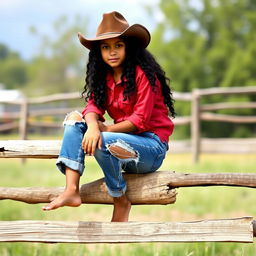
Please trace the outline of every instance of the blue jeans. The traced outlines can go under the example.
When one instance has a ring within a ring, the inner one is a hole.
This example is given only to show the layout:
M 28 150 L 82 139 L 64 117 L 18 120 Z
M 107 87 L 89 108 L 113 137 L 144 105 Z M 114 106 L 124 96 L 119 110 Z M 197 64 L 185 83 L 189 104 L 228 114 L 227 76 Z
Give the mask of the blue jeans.
M 145 132 L 137 135 L 128 133 L 101 132 L 102 140 L 102 146 L 101 150 L 97 149 L 94 156 L 104 173 L 105 179 L 109 194 L 113 197 L 120 197 L 126 192 L 126 183 L 122 175 L 122 170 L 128 173 L 150 173 L 156 171 L 161 165 L 165 157 L 167 149 L 167 143 L 162 143 L 158 136 L 150 132 Z M 82 176 L 84 169 L 84 162 L 85 154 L 81 146 L 82 139 L 87 129 L 87 124 L 83 121 L 73 121 L 64 123 L 64 134 L 61 149 L 56 164 L 60 171 L 65 174 L 66 166 L 78 172 Z M 129 152 L 134 153 L 132 157 L 123 159 L 116 156 L 109 149 L 111 145 L 119 147 Z

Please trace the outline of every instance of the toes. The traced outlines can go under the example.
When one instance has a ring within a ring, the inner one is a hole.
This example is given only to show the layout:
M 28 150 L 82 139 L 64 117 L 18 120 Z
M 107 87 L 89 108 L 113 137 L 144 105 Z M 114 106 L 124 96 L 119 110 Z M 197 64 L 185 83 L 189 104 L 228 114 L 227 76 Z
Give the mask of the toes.
M 47 205 L 41 208 L 45 211 L 47 211 L 52 210 L 58 208 L 54 205 L 48 204 L 50 205 Z
M 46 211 L 51 210 L 51 207 L 49 206 L 45 206 L 41 208 L 43 209 L 42 210 Z

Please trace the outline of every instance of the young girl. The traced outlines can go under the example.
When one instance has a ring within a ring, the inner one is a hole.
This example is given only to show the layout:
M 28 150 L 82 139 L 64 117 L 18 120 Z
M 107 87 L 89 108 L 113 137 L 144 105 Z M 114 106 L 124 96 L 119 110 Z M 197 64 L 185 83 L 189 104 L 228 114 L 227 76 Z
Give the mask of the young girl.
M 175 116 L 172 95 L 164 72 L 151 54 L 145 49 L 150 41 L 150 34 L 146 28 L 138 24 L 130 26 L 122 15 L 117 12 L 111 12 L 103 15 L 103 19 L 98 28 L 95 39 L 86 39 L 82 34 L 78 34 L 81 43 L 90 50 L 86 76 L 86 80 L 83 95 L 86 95 L 87 104 L 82 113 L 76 111 L 69 114 L 64 121 L 65 127 L 62 145 L 57 164 L 58 168 L 66 175 L 66 186 L 65 191 L 49 204 L 43 207 L 43 210 L 50 210 L 65 206 L 79 206 L 81 202 L 79 191 L 79 181 L 84 169 L 84 160 L 85 154 L 94 156 L 104 173 L 108 192 L 113 199 L 114 207 L 111 221 L 121 222 L 128 221 L 131 203 L 126 194 L 126 183 L 122 175 L 121 171 L 132 173 L 148 173 L 156 171 L 162 163 L 168 148 L 168 138 L 172 134 L 174 126 L 168 115 L 168 108 L 171 116 Z M 105 110 L 113 118 L 114 124 L 106 126 L 104 116 Z

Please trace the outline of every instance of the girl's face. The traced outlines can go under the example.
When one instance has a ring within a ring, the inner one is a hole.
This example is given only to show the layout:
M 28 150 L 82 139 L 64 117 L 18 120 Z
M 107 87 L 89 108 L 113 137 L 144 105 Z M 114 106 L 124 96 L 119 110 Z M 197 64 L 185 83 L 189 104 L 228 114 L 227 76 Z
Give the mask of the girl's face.
M 116 37 L 118 38 L 114 38 L 103 40 L 100 43 L 100 45 L 101 55 L 104 62 L 114 69 L 119 68 L 121 67 L 125 59 L 126 54 L 125 51 L 126 46 L 122 38 Z

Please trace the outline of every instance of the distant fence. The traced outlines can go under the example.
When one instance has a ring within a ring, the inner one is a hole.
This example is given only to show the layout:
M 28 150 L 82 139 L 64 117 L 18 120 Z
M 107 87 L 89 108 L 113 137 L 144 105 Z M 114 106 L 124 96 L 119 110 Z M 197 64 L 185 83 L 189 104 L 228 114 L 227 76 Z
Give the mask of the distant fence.
M 78 92 L 74 92 L 72 93 L 67 93 L 57 94 L 39 97 L 33 98 L 26 98 L 18 100 L 14 102 L 6 101 L 0 101 L 0 103 L 16 105 L 19 106 L 19 111 L 15 112 L 8 112 L 0 113 L 0 121 L 8 119 L 8 123 L 0 124 L 0 132 L 6 131 L 14 129 L 18 129 L 19 131 L 20 139 L 27 139 L 28 131 L 28 127 L 47 127 L 58 128 L 62 125 L 60 123 L 52 122 L 44 122 L 46 121 L 35 122 L 30 120 L 31 117 L 50 116 L 56 116 L 60 115 L 62 116 L 71 111 L 75 108 L 64 108 L 66 107 L 58 108 L 45 108 L 33 110 L 29 110 L 29 107 L 33 105 L 44 104 L 60 101 L 67 101 L 79 99 L 80 96 Z
M 226 109 L 256 108 L 256 102 L 243 102 L 235 103 L 227 102 L 223 103 L 205 104 L 206 105 L 200 104 L 200 99 L 207 96 L 218 95 L 241 95 L 256 94 L 256 86 L 252 86 L 248 87 L 238 87 L 220 88 L 198 89 L 194 89 L 191 94 L 181 94 L 183 93 L 174 94 L 175 99 L 178 100 L 191 101 L 191 117 L 185 117 L 177 118 L 176 125 L 191 124 L 191 140 L 193 160 L 195 162 L 197 162 L 199 158 L 201 142 L 201 138 L 200 121 L 217 121 L 221 122 L 242 123 L 256 123 L 256 116 L 245 116 L 225 115 L 208 112 L 210 111 Z
M 194 162 L 198 161 L 202 143 L 204 141 L 201 137 L 200 125 L 201 121 L 213 121 L 237 123 L 256 123 L 256 116 L 247 116 L 223 115 L 210 112 L 211 111 L 226 109 L 239 109 L 243 108 L 252 109 L 256 109 L 256 102 L 245 102 L 233 103 L 229 102 L 209 104 L 201 104 L 200 100 L 204 97 L 215 95 L 241 95 L 256 94 L 256 86 L 252 86 L 248 87 L 215 88 L 203 89 L 195 89 L 190 93 L 184 93 L 174 92 L 174 99 L 177 101 L 186 101 L 191 103 L 191 116 L 176 117 L 174 120 L 176 126 L 189 124 L 191 128 L 191 134 L 190 149 L 192 152 Z M 29 110 L 31 105 L 43 104 L 61 101 L 67 101 L 79 99 L 80 96 L 78 92 L 73 93 L 66 93 L 40 97 L 20 100 L 15 102 L 1 101 L 0 103 L 19 105 L 19 111 L 7 113 L 0 113 L 0 121 L 8 118 L 8 122 L 0 124 L 0 132 L 6 131 L 19 128 L 20 139 L 27 139 L 28 127 L 49 127 L 56 128 L 60 127 L 60 122 L 37 122 L 30 121 L 31 117 L 46 116 L 58 116 L 63 115 L 75 109 L 74 107 L 70 108 L 66 107 L 58 108 L 55 107 L 46 109 Z M 78 109 L 82 107 L 80 102 Z M 253 142 L 255 147 L 256 141 Z

